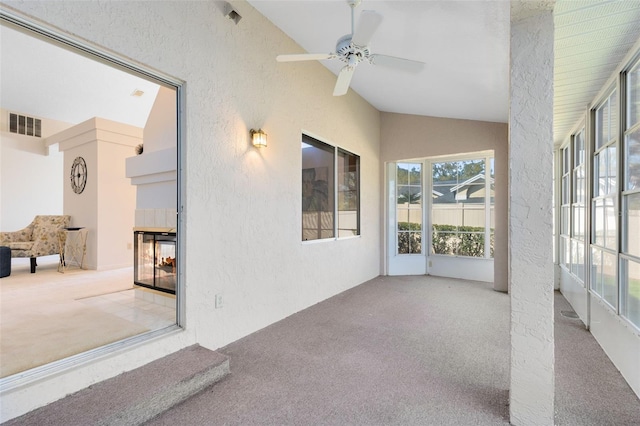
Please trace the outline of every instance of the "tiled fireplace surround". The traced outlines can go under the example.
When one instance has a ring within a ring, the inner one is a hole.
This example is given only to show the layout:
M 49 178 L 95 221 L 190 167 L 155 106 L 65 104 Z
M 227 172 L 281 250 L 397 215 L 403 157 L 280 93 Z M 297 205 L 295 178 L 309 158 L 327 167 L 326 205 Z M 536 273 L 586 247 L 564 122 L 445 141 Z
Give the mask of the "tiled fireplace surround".
M 175 204 L 177 196 L 176 179 L 176 149 L 172 148 L 156 151 L 148 151 L 145 145 L 145 153 L 127 159 L 127 177 L 131 178 L 131 183 L 137 187 L 137 207 L 135 211 L 133 233 L 137 231 L 176 234 L 177 230 L 177 211 L 175 207 L 166 207 Z M 175 295 L 166 293 L 140 286 L 136 286 L 136 297 L 165 306 L 175 306 Z M 132 255 L 137 256 L 137 252 Z
M 170 232 L 175 233 L 177 228 L 177 212 L 175 208 L 156 208 L 152 209 L 136 209 L 134 225 L 136 230 L 163 232 Z

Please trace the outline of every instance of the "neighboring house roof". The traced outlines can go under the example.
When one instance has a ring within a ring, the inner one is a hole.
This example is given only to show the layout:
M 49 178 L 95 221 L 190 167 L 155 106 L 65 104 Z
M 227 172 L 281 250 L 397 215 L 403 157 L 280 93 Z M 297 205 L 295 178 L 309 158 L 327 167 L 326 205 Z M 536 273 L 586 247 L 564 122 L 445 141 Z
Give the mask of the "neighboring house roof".
M 484 173 L 480 173 L 471 178 L 470 178 L 463 182 L 457 185 L 450 189 L 451 192 L 458 191 L 459 189 L 469 185 L 474 182 L 481 179 L 484 181 L 485 175 L 484 177 Z M 494 178 L 490 178 L 490 183 L 494 185 Z
M 484 202 L 485 194 L 485 181 L 484 174 L 480 173 L 460 183 L 458 180 L 446 181 L 438 181 L 433 183 L 433 204 L 449 204 L 464 201 L 468 203 L 480 203 Z M 490 178 L 490 184 L 494 185 L 494 178 Z M 491 197 L 495 195 L 492 187 L 491 192 Z

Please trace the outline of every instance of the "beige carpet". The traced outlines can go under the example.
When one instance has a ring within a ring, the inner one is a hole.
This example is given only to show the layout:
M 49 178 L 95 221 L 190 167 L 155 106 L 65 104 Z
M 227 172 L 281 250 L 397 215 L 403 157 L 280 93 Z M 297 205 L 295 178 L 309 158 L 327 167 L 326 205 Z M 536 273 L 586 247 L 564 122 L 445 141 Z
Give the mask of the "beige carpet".
M 92 349 L 148 331 L 145 327 L 86 305 L 82 300 L 89 297 L 116 292 L 132 288 L 133 275 L 131 268 L 102 272 L 71 269 L 63 274 L 57 271 L 56 257 L 40 259 L 36 274 L 29 273 L 28 258 L 23 265 L 22 259 L 13 259 L 12 274 L 0 280 L 0 378 Z

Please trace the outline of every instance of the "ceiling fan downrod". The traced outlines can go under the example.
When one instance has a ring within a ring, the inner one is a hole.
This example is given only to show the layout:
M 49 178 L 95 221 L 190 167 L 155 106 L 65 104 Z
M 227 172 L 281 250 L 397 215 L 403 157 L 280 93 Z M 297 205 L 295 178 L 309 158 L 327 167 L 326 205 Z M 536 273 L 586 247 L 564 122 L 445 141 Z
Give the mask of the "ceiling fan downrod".
M 355 19 L 354 17 L 355 13 L 355 9 L 361 2 L 361 0 L 347 0 L 347 2 L 351 9 L 351 34 L 352 38 L 355 30 Z

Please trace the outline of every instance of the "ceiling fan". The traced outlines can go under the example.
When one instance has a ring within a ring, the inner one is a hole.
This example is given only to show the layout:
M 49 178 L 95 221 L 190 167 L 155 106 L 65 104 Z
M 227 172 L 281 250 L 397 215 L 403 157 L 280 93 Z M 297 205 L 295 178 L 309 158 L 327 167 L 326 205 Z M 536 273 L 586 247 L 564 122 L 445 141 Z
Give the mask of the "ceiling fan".
M 335 52 L 327 54 L 292 54 L 278 55 L 275 59 L 279 62 L 288 62 L 313 60 L 338 59 L 346 64 L 339 73 L 333 93 L 334 96 L 340 96 L 347 93 L 356 66 L 361 62 L 365 61 L 370 64 L 390 67 L 411 72 L 419 72 L 424 66 L 423 62 L 406 59 L 385 55 L 371 53 L 368 45 L 370 41 L 382 20 L 382 16 L 374 11 L 366 10 L 362 12 L 357 28 L 354 25 L 354 18 L 355 8 L 360 4 L 362 0 L 346 0 L 351 9 L 351 33 L 341 37 L 336 44 Z

